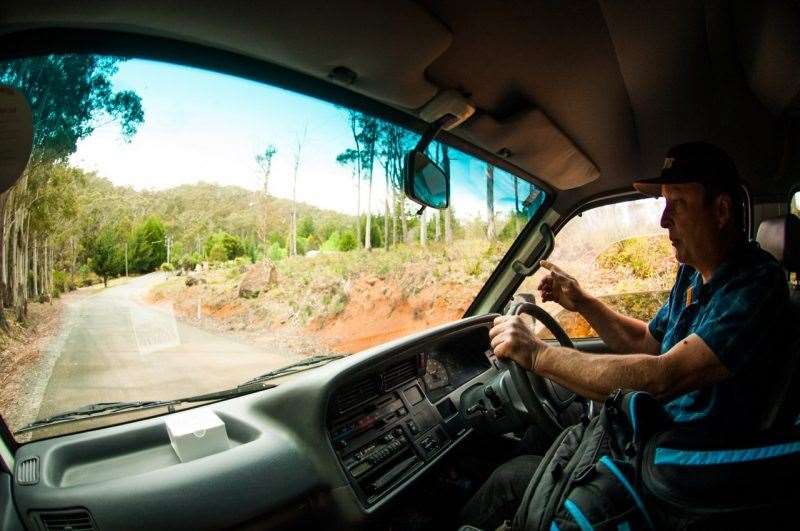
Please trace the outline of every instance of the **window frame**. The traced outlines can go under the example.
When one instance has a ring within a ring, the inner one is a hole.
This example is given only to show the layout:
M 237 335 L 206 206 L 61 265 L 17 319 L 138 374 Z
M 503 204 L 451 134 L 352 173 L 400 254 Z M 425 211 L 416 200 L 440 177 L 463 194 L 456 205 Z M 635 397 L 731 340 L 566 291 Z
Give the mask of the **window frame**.
M 633 189 L 624 189 L 613 192 L 592 196 L 578 203 L 566 214 L 558 218 L 551 228 L 555 239 L 566 224 L 575 217 L 590 209 L 617 203 L 647 198 L 647 196 Z M 507 305 L 522 283 L 527 277 L 515 273 L 513 280 L 506 287 L 490 311 L 497 313 L 503 313 L 503 308 Z M 532 253 L 527 265 L 537 265 L 531 273 L 530 277 L 539 270 L 537 261 L 549 258 L 552 248 L 547 254 L 541 255 L 547 249 L 543 240 Z M 539 222 L 533 218 L 528 224 L 514 243 L 504 259 L 512 255 L 522 242 L 528 239 L 534 227 Z M 486 281 L 488 285 L 495 273 Z M 472 305 L 464 316 L 468 316 Z M 544 214 L 546 203 L 542 208 Z
M 565 226 L 574 218 L 589 210 L 609 205 L 645 199 L 650 197 L 633 189 L 625 189 L 610 193 L 592 196 L 577 204 L 566 214 L 558 219 L 552 226 L 554 240 Z M 611 352 L 601 337 L 577 338 L 570 338 L 577 350 L 598 353 Z M 514 279 L 507 287 L 491 311 L 498 313 L 503 313 L 503 309 L 510 301 L 526 277 L 515 274 Z M 541 242 L 537 249 L 531 256 L 534 263 L 548 258 L 553 249 L 545 255 L 538 255 L 545 250 L 544 242 Z M 557 344 L 557 340 L 543 340 L 547 343 Z M 530 276 L 536 273 L 539 269 L 537 266 Z M 747 218 L 749 223 L 752 218 Z

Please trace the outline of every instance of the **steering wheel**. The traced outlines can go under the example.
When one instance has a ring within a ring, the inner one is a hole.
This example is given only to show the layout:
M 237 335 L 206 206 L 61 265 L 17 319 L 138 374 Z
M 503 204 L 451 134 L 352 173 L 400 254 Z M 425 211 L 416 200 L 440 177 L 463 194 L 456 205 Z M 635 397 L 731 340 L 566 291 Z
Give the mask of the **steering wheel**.
M 532 372 L 527 371 L 515 362 L 507 359 L 498 361 L 503 367 L 508 369 L 512 384 L 527 413 L 528 420 L 552 437 L 556 436 L 565 429 L 559 415 L 564 411 L 576 400 L 583 404 L 586 416 L 591 417 L 593 413 L 593 405 L 591 401 L 575 393 L 552 381 Z M 574 344 L 564 330 L 552 316 L 536 304 L 529 302 L 522 302 L 511 306 L 507 315 L 516 315 L 527 314 L 539 321 L 549 330 L 561 346 L 574 348 Z

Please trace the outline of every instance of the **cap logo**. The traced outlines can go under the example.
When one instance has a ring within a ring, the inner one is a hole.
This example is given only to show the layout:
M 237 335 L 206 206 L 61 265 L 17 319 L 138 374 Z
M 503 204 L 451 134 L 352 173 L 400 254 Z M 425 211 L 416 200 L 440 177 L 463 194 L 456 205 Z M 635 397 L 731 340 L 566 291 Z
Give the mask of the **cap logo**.
M 662 170 L 663 169 L 670 169 L 672 166 L 675 159 L 673 158 L 665 158 L 663 166 Z

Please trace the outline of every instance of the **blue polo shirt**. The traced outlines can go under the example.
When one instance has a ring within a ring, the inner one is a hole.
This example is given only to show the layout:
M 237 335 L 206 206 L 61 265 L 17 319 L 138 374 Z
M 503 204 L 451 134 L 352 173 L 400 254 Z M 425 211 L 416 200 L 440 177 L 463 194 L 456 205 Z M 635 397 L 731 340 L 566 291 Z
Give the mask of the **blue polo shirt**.
M 704 285 L 701 274 L 689 265 L 681 265 L 669 298 L 649 324 L 650 334 L 660 342 L 662 355 L 691 334 L 698 334 L 733 375 L 721 382 L 681 395 L 665 405 L 675 422 L 733 431 L 752 430 L 759 426 L 768 406 L 770 384 L 776 380 L 788 358 L 789 297 L 787 280 L 779 263 L 753 241 L 734 251 Z

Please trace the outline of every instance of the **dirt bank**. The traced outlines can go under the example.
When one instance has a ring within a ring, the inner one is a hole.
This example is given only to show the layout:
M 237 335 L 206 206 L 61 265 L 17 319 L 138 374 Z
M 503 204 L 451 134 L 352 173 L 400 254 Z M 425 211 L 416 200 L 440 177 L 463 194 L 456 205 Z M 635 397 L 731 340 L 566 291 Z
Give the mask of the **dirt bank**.
M 52 364 L 51 351 L 48 347 L 61 328 L 66 300 L 57 298 L 50 303 L 29 303 L 27 320 L 23 326 L 12 321 L 7 334 L 0 333 L 2 337 L 2 353 L 0 353 L 0 413 L 12 430 L 19 428 L 35 419 Z

